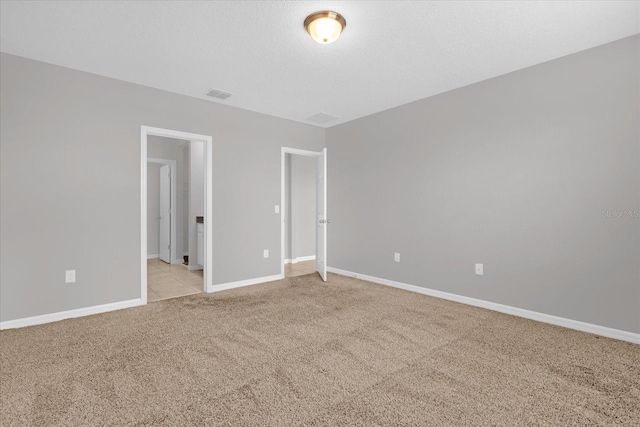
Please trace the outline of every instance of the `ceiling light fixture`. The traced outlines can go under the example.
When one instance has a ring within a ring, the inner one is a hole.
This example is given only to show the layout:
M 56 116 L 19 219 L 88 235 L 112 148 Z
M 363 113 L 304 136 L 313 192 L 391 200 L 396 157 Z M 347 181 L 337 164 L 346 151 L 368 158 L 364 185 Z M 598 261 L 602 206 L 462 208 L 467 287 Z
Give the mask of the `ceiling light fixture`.
M 332 43 L 338 39 L 341 33 L 346 26 L 346 20 L 339 13 L 332 11 L 322 11 L 311 14 L 304 20 L 304 26 L 312 39 L 321 44 L 328 44 Z

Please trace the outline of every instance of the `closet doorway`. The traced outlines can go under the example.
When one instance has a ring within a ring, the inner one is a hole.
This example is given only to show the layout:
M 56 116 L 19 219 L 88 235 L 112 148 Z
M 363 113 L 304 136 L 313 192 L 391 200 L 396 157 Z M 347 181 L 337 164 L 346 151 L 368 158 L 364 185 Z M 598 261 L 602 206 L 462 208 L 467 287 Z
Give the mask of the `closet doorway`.
M 326 218 L 326 148 L 318 152 L 282 147 L 281 170 L 281 203 L 282 209 L 281 236 L 282 240 L 281 273 L 283 277 L 290 277 L 317 272 L 326 282 L 326 228 L 329 222 Z

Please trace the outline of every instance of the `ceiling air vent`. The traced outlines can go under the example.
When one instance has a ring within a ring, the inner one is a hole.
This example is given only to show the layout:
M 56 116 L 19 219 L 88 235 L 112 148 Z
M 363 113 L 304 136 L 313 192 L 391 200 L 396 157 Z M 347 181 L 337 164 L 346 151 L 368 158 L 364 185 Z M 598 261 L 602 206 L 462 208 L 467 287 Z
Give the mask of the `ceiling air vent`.
M 233 94 L 217 89 L 211 89 L 206 93 L 206 97 L 207 96 L 224 100 L 231 96 Z
M 323 124 L 340 118 L 323 112 L 316 114 L 307 118 L 306 120 L 320 124 Z

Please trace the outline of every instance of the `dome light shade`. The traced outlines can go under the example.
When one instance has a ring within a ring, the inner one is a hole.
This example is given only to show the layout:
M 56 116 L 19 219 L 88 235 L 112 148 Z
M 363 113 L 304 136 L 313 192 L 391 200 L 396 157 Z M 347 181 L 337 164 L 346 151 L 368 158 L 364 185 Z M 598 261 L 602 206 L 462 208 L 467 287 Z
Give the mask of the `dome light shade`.
M 304 20 L 304 27 L 312 38 L 312 39 L 321 44 L 328 44 L 332 43 L 338 39 L 342 31 L 346 26 L 346 19 L 336 12 L 330 11 L 322 11 L 311 14 Z

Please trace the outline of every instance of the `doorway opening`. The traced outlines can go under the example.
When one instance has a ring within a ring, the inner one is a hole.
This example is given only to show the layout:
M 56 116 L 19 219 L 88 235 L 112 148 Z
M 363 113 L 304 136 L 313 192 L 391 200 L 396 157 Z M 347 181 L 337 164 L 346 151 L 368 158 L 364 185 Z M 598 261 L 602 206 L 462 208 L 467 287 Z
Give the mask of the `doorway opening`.
M 284 273 L 285 277 L 293 277 L 315 272 L 316 248 L 316 184 L 317 174 L 316 167 L 317 158 L 297 154 L 285 153 L 285 200 L 282 213 L 285 231 L 285 257 L 284 262 L 285 266 Z
M 143 303 L 208 291 L 211 285 L 212 251 L 211 231 L 212 191 L 212 139 L 207 136 L 142 126 L 141 131 L 141 214 L 141 297 Z
M 177 199 L 178 195 L 177 186 L 178 177 L 177 170 L 177 161 L 169 159 L 148 157 L 147 162 L 147 259 L 158 259 L 168 264 L 173 264 L 178 257 L 177 230 L 178 216 L 183 216 L 183 211 L 178 206 Z M 149 137 L 149 143 L 156 137 Z M 177 214 L 180 209 L 180 215 Z
M 326 282 L 326 226 L 328 222 L 326 218 L 326 149 L 320 152 L 316 152 L 282 147 L 281 172 L 281 205 L 282 209 L 281 236 L 282 240 L 281 273 L 283 277 L 291 277 L 318 272 Z

